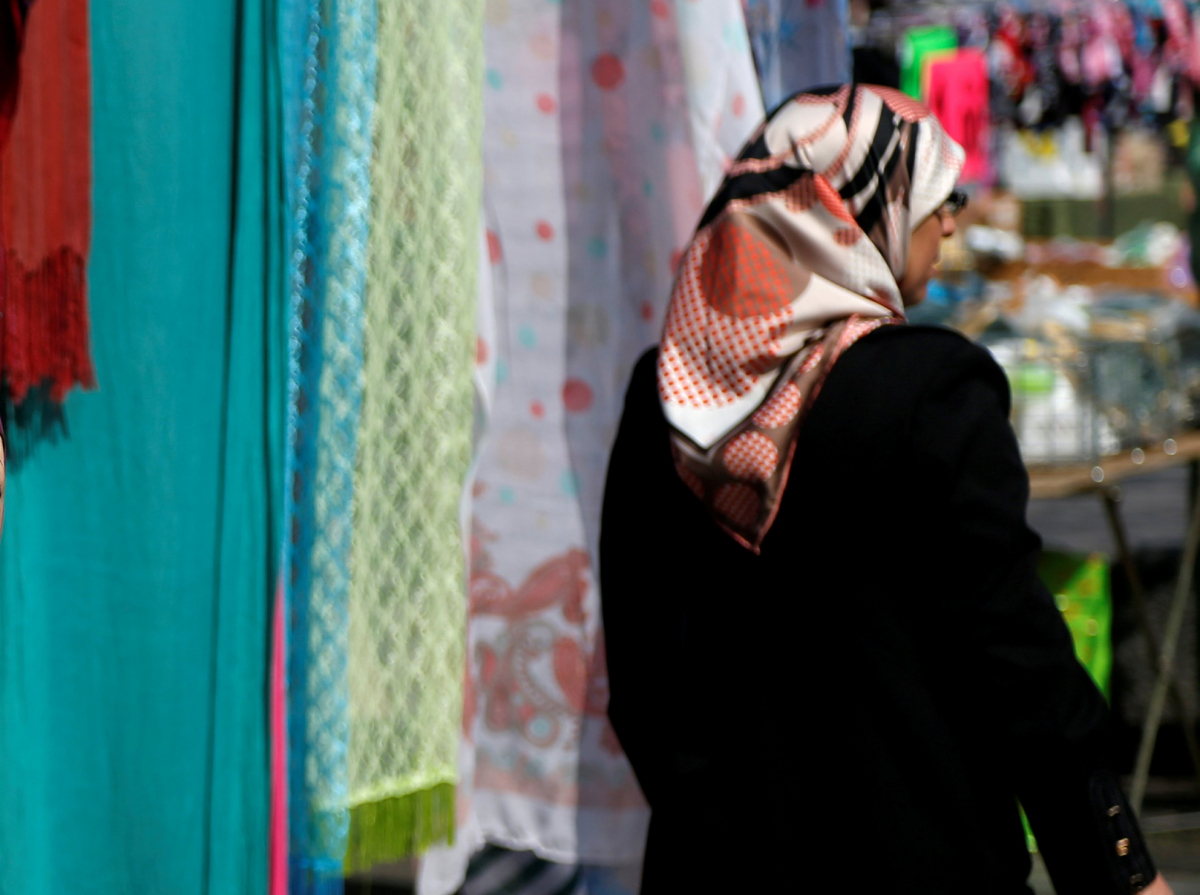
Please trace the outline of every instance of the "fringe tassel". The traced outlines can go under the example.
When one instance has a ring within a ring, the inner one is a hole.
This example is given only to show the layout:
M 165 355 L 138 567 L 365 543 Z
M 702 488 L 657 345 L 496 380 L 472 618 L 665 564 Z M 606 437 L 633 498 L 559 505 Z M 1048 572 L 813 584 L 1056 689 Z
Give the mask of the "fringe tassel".
M 455 825 L 455 786 L 449 783 L 439 783 L 429 788 L 410 794 L 362 804 L 351 808 L 349 839 L 345 868 L 347 874 L 366 870 L 377 864 L 395 861 L 422 853 L 435 844 L 452 844 Z
M 89 321 L 86 300 L 86 260 L 79 254 L 65 246 L 50 254 L 35 270 L 27 272 L 14 251 L 9 250 L 4 258 L 1 300 L 3 342 L 0 368 L 10 401 L 19 405 L 33 388 L 46 385 L 52 401 L 61 403 L 69 390 L 77 385 L 87 389 L 96 388 L 96 382 L 90 351 Z

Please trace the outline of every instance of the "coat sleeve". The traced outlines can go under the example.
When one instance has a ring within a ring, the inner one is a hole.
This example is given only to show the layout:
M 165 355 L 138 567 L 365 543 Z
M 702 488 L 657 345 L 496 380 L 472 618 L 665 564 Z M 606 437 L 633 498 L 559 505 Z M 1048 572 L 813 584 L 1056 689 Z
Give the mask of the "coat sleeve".
M 911 421 L 917 489 L 942 505 L 944 523 L 936 534 L 945 545 L 939 613 L 944 613 L 964 640 L 962 648 L 980 700 L 981 725 L 992 742 L 999 773 L 1007 776 L 1027 814 L 1058 895 L 1137 892 L 1152 881 L 1156 872 L 1133 815 L 1107 762 L 1109 715 L 1104 698 L 1075 657 L 1071 634 L 1037 573 L 1041 541 L 1026 523 L 1029 483 L 1008 418 L 1009 392 L 1004 375 L 983 349 L 964 345 L 959 359 L 925 390 Z

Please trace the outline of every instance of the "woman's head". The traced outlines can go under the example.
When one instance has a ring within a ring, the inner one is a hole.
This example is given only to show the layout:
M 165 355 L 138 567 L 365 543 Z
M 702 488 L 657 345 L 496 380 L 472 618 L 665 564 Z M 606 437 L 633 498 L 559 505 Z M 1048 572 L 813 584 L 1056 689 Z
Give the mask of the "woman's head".
M 680 477 L 703 499 L 718 522 L 745 546 L 757 547 L 770 524 L 786 478 L 786 463 L 805 412 L 840 353 L 881 324 L 904 322 L 904 307 L 922 298 L 937 256 L 939 240 L 955 227 L 946 207 L 962 167 L 964 153 L 923 105 L 890 88 L 845 85 L 794 96 L 773 113 L 734 161 L 684 255 L 676 278 L 659 355 L 659 384 L 664 414 L 670 425 Z
M 739 219 L 774 235 L 791 263 L 879 304 L 879 314 L 904 315 L 899 286 L 908 271 L 911 234 L 947 202 L 963 166 L 964 153 L 923 105 L 894 89 L 862 85 L 845 85 L 793 96 L 770 116 L 734 163 L 702 221 L 697 239 L 708 229 L 724 226 L 717 218 Z M 924 269 L 906 279 L 922 279 Z

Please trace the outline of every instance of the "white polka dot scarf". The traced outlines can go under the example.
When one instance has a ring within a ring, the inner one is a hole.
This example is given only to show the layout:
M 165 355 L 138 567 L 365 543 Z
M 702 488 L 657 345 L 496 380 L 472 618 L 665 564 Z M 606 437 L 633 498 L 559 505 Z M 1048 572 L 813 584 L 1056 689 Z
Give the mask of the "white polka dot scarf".
M 963 166 L 964 153 L 923 105 L 892 89 L 860 85 L 796 95 L 773 113 L 734 162 L 683 257 L 673 290 L 659 356 L 658 383 L 678 473 L 726 532 L 756 554 L 773 521 L 787 481 L 799 428 L 834 363 L 850 344 L 880 326 L 905 321 L 898 283 L 904 273 L 911 230 L 946 201 Z

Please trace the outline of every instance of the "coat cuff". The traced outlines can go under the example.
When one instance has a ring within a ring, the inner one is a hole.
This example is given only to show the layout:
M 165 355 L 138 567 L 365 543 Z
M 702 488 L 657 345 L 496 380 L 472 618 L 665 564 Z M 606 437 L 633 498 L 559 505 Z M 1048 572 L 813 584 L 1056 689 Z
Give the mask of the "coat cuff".
M 1114 892 L 1138 893 L 1151 884 L 1158 874 L 1141 833 L 1139 825 L 1115 777 L 1109 770 L 1095 772 L 1089 782 L 1089 796 L 1106 863 L 1108 874 L 1114 882 Z

